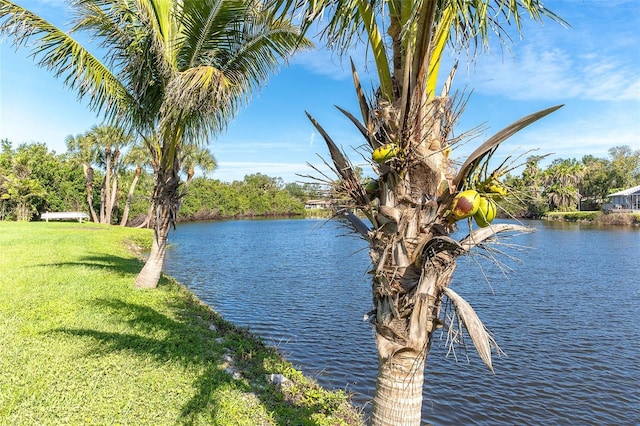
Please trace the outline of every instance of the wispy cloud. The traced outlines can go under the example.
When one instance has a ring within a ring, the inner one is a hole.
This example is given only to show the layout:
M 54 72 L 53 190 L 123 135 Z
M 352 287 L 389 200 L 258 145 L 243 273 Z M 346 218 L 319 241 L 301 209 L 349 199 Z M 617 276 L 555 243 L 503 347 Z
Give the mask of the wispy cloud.
M 555 48 L 543 50 L 533 44 L 528 44 L 518 51 L 516 57 L 503 59 L 494 55 L 480 58 L 476 67 L 467 78 L 461 78 L 465 84 L 472 84 L 478 93 L 498 95 L 508 99 L 521 100 L 550 100 L 575 99 L 597 101 L 640 101 L 640 76 L 635 65 L 616 58 L 596 54 L 591 52 L 576 55 L 560 48 Z

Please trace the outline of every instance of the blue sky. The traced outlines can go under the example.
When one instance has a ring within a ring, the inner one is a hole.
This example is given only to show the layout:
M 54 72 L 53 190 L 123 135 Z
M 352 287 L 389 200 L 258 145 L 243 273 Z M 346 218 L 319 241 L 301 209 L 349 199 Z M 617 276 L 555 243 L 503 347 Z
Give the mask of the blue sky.
M 486 138 L 522 116 L 553 105 L 566 104 L 563 108 L 509 139 L 501 148 L 503 154 L 520 153 L 537 148 L 536 154 L 553 154 L 548 158 L 579 158 L 588 154 L 606 158 L 609 148 L 621 144 L 640 150 L 640 6 L 636 0 L 557 0 L 547 2 L 548 7 L 568 21 L 571 27 L 566 28 L 549 21 L 542 25 L 525 21 L 522 39 L 515 38 L 510 53 L 496 46 L 488 52 L 481 53 L 473 64 L 460 66 L 454 87 L 472 94 L 456 130 L 458 134 L 482 124 L 486 128 L 481 137 L 455 149 L 452 155 L 461 160 Z M 225 181 L 241 180 L 246 174 L 260 173 L 283 178 L 284 182 L 305 181 L 296 174 L 316 174 L 306 163 L 311 163 L 323 169 L 320 157 L 328 159 L 327 148 L 303 112 L 308 111 L 322 124 L 357 164 L 368 172 L 367 161 L 351 149 L 361 145 L 362 140 L 347 120 L 333 105 L 340 106 L 358 114 L 348 63 L 323 50 L 302 53 L 270 80 L 229 125 L 228 131 L 210 141 L 209 147 L 220 166 L 209 176 Z M 43 142 L 58 153 L 65 152 L 65 136 L 83 133 L 101 120 L 48 72 L 37 68 L 24 49 L 16 51 L 5 38 L 0 43 L 0 139 L 7 138 L 16 145 L 23 142 Z M 64 3 L 58 0 L 17 1 L 20 4 L 35 11 L 59 26 L 70 19 Z M 364 46 L 353 51 L 366 89 L 376 84 L 365 72 Z

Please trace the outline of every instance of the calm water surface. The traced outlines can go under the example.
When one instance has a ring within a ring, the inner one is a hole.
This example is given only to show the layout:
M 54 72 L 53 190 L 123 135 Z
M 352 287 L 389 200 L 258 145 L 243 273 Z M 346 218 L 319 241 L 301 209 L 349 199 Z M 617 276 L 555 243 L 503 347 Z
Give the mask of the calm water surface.
M 640 425 L 640 230 L 537 221 L 526 223 L 538 232 L 514 236 L 496 247 L 502 252 L 461 258 L 451 286 L 473 305 L 485 325 L 490 328 L 506 356 L 494 359 L 495 375 L 488 371 L 474 352 L 456 351 L 456 356 L 448 355 L 444 337 L 434 343 L 428 358 L 422 419 L 432 425 Z M 371 326 L 361 320 L 371 308 L 369 262 L 366 242 L 352 236 L 337 222 L 303 219 L 209 222 L 181 224 L 170 237 L 171 247 L 164 270 L 179 280 L 229 320 L 247 327 L 281 350 L 294 365 L 327 388 L 348 390 L 356 404 L 369 408 L 375 385 L 377 358 Z M 501 268 L 485 259 L 496 256 Z

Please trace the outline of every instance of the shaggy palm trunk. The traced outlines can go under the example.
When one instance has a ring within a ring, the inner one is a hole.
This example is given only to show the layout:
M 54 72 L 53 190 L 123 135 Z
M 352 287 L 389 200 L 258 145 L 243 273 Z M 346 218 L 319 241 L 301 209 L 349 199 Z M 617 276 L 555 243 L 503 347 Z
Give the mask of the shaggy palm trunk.
M 400 291 L 393 296 L 397 303 L 392 301 L 380 292 L 373 294 L 378 309 L 376 327 L 376 340 L 379 357 L 379 364 L 375 395 L 374 395 L 371 420 L 372 426 L 393 425 L 411 426 L 421 424 L 421 414 L 425 361 L 431 345 L 433 333 L 437 328 L 443 289 L 449 284 L 456 265 L 455 260 L 445 248 L 434 244 L 437 239 L 427 242 L 426 247 L 429 254 L 425 257 L 419 278 L 412 283 L 405 280 L 415 276 L 420 272 L 412 266 L 403 271 L 396 268 L 398 279 L 396 283 L 409 291 Z
M 172 225 L 175 224 L 180 201 L 179 185 L 179 163 L 176 158 L 172 168 L 168 168 L 160 169 L 156 174 L 156 180 L 154 192 L 155 219 L 154 234 L 154 239 L 149 257 L 135 281 L 135 287 L 152 289 L 157 287 L 161 275 L 168 242 L 168 235 Z
M 456 262 L 450 246 L 442 243 L 452 229 L 445 219 L 443 214 L 450 196 L 447 190 L 449 160 L 444 150 L 449 140 L 447 129 L 441 127 L 443 113 L 447 110 L 447 99 L 434 99 L 426 106 L 421 103 L 413 111 L 413 120 L 404 123 L 393 118 L 402 116 L 392 107 L 382 107 L 381 111 L 391 111 L 384 122 L 386 141 L 399 142 L 405 154 L 379 166 L 380 198 L 376 216 L 377 231 L 372 234 L 370 255 L 376 267 L 373 280 L 376 338 L 379 360 L 378 376 L 372 409 L 371 422 L 373 426 L 391 425 L 416 426 L 421 424 L 423 387 L 425 363 L 433 333 L 437 327 L 443 289 L 449 285 Z M 400 134 L 407 139 L 399 139 Z

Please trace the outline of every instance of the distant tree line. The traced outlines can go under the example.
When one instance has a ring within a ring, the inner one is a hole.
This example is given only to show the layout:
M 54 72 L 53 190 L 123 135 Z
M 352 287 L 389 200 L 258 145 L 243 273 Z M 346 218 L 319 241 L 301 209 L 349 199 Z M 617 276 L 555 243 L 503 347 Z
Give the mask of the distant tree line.
M 60 154 L 50 151 L 44 143 L 22 144 L 14 148 L 7 139 L 0 141 L 0 220 L 37 220 L 41 213 L 48 211 L 82 211 L 88 213 L 94 222 L 135 226 L 151 226 L 153 219 L 152 208 L 153 174 L 143 147 L 114 127 L 97 126 L 83 134 L 66 138 L 67 152 Z M 284 183 L 281 178 L 273 178 L 259 173 L 246 176 L 243 180 L 230 183 L 206 177 L 216 166 L 215 160 L 208 150 L 191 148 L 185 150 L 181 180 L 183 198 L 178 220 L 196 220 L 235 217 L 275 215 L 295 215 L 304 213 L 305 200 L 319 197 L 321 193 L 319 184 Z M 195 177 L 196 170 L 201 170 L 202 176 Z
M 598 158 L 588 154 L 579 161 L 575 159 L 555 159 L 545 168 L 540 167 L 540 163 L 544 156 L 532 156 L 528 158 L 521 175 L 505 175 L 505 185 L 510 188 L 510 193 L 503 205 L 509 215 L 533 218 L 539 217 L 550 211 L 560 211 L 567 212 L 581 210 L 599 210 L 606 201 L 607 195 L 640 184 L 640 149 L 633 150 L 627 145 L 609 148 L 609 158 Z
M 48 211 L 83 211 L 89 213 L 94 222 L 136 226 L 150 226 L 152 219 L 153 173 L 143 147 L 114 127 L 96 126 L 85 133 L 67 138 L 67 152 L 60 154 L 50 151 L 44 143 L 22 144 L 14 148 L 9 140 L 0 140 L 0 220 L 37 220 L 41 213 Z M 502 207 L 506 215 L 535 218 L 554 211 L 599 210 L 608 194 L 640 184 L 640 150 L 634 150 L 627 146 L 616 146 L 609 149 L 609 158 L 598 158 L 588 154 L 579 161 L 575 159 L 555 159 L 546 168 L 539 165 L 545 156 L 529 156 L 520 175 L 506 174 L 504 184 L 511 189 Z M 258 173 L 246 176 L 243 180 L 230 183 L 206 177 L 216 166 L 215 158 L 205 149 L 190 148 L 185 150 L 182 174 L 182 203 L 178 219 L 183 221 L 238 217 L 303 214 L 306 200 L 321 198 L 326 193 L 319 183 L 286 183 L 280 178 L 271 177 Z M 201 170 L 203 175 L 195 177 L 196 169 Z

